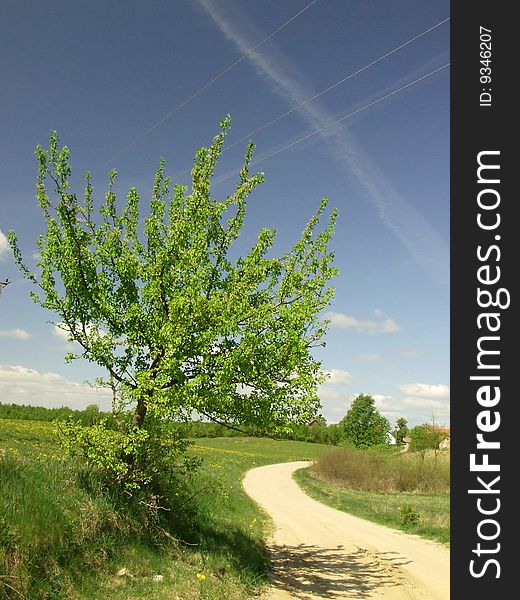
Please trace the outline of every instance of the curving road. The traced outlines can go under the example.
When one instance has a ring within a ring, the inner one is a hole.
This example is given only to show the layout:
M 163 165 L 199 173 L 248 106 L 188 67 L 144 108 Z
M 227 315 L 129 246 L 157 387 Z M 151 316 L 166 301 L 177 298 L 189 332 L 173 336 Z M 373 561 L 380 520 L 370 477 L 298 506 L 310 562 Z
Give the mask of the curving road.
M 244 490 L 273 518 L 275 530 L 269 545 L 273 566 L 271 581 L 273 586 L 268 595 L 268 599 L 326 599 L 347 598 L 354 600 L 449 600 L 449 550 L 439 544 L 372 523 L 326 506 L 312 499 L 303 492 L 292 478 L 292 472 L 311 463 L 301 461 L 260 467 L 247 472 L 243 482 Z

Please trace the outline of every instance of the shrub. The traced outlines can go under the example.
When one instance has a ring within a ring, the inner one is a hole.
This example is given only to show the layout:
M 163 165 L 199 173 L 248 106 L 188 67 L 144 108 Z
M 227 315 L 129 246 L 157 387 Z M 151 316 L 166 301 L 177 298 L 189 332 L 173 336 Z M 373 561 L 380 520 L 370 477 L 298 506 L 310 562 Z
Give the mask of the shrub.
M 316 476 L 328 481 L 340 483 L 350 488 L 365 491 L 398 492 L 442 493 L 449 491 L 449 456 L 429 456 L 422 459 L 419 455 L 398 453 L 393 449 L 367 449 L 347 448 L 343 447 L 333 449 L 322 454 L 312 467 L 312 471 Z
M 119 485 L 124 491 L 154 511 L 162 507 L 163 491 L 176 477 L 192 475 L 200 462 L 187 456 L 186 450 L 190 442 L 180 437 L 172 424 L 164 421 L 149 419 L 147 429 L 137 427 L 132 421 L 130 414 L 121 414 L 118 420 L 120 431 L 110 430 L 104 420 L 87 428 L 71 419 L 60 424 L 60 442 L 69 455 L 73 457 L 77 456 L 86 460 L 87 464 L 103 472 L 110 483 Z
M 404 504 L 400 509 L 400 516 L 402 525 L 415 525 L 419 523 L 420 517 L 418 513 L 408 504 Z

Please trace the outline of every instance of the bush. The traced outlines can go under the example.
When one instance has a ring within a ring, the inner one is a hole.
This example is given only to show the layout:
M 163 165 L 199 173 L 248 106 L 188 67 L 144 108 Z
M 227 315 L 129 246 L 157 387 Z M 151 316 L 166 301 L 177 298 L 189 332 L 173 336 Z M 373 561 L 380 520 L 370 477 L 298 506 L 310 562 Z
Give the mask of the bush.
M 71 457 L 79 457 L 86 460 L 87 465 L 101 471 L 109 482 L 116 485 L 153 511 L 164 508 L 164 491 L 179 476 L 190 476 L 196 469 L 200 462 L 187 456 L 185 451 L 191 443 L 182 438 L 171 423 L 159 420 L 148 420 L 146 429 L 137 427 L 133 422 L 131 413 L 120 414 L 118 420 L 119 430 L 115 431 L 109 428 L 104 420 L 92 426 L 83 426 L 71 419 L 60 424 L 60 441 L 63 447 Z
M 362 449 L 341 447 L 333 449 L 322 454 L 313 465 L 311 469 L 316 476 L 325 480 L 341 484 L 353 489 L 367 491 L 394 492 L 449 493 L 449 455 L 421 457 L 420 455 L 398 453 L 393 449 Z
M 408 504 L 404 504 L 400 509 L 400 513 L 401 521 L 402 525 L 415 525 L 419 523 L 420 517 L 418 513 Z

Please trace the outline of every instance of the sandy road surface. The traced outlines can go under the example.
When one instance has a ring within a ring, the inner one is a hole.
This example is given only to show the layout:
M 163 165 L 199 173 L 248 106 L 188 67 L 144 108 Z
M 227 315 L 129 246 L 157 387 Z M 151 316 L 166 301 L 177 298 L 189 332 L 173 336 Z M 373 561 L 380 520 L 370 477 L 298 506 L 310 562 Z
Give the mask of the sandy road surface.
M 291 477 L 296 469 L 308 466 L 308 462 L 291 462 L 252 469 L 246 474 L 243 484 L 246 491 L 273 519 L 276 529 L 269 546 L 273 563 L 272 590 L 267 596 L 271 599 L 325 599 L 347 598 L 355 600 L 449 600 L 449 550 L 438 544 L 354 517 L 346 513 L 327 507 L 305 495 Z

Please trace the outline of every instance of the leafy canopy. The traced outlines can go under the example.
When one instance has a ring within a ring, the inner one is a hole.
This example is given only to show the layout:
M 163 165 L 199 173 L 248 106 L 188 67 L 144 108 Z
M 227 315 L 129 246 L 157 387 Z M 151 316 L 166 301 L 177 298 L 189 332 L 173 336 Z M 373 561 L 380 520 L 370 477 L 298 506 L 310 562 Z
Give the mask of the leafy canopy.
M 375 406 L 375 401 L 372 395 L 368 394 L 360 394 L 354 400 L 350 408 L 338 425 L 342 433 L 343 439 L 351 443 L 356 447 L 365 447 L 387 443 L 387 435 L 390 430 L 390 425 L 388 420 L 378 412 Z
M 31 294 L 34 301 L 58 316 L 57 323 L 82 350 L 67 355 L 67 361 L 81 357 L 104 367 L 108 374 L 96 383 L 112 388 L 115 409 L 130 409 L 135 429 L 147 428 L 148 421 L 179 419 L 195 413 L 232 426 L 249 425 L 274 432 L 309 420 L 320 408 L 316 388 L 320 378 L 320 364 L 312 355 L 311 348 L 321 344 L 328 323 L 319 319 L 319 312 L 329 304 L 334 290 L 327 283 L 337 273 L 329 247 L 337 212 L 332 211 L 327 225 L 318 231 L 318 222 L 327 205 L 325 198 L 292 249 L 278 257 L 271 256 L 276 230 L 263 228 L 249 252 L 234 260 L 230 253 L 244 223 L 247 197 L 263 179 L 262 173 L 249 173 L 255 145 L 249 143 L 234 193 L 222 200 L 211 196 L 210 185 L 231 119 L 226 118 L 210 146 L 201 148 L 195 153 L 191 187 L 174 184 L 165 173 L 165 160 L 161 160 L 155 177 L 146 218 L 140 218 L 140 195 L 131 187 L 121 209 L 115 197 L 116 171 L 109 173 L 108 189 L 97 211 L 89 172 L 82 199 L 71 191 L 68 147 L 59 147 L 58 134 L 52 132 L 48 148 L 36 147 L 38 163 L 37 197 L 47 229 L 38 239 L 39 258 L 35 272 L 25 266 L 14 231 L 8 237 L 21 270 L 39 289 Z
M 431 449 L 434 450 L 438 449 L 440 443 L 446 436 L 446 432 L 436 424 L 433 419 L 433 422 L 416 426 L 411 429 L 409 434 L 411 439 L 410 448 L 411 451 L 422 451 Z
M 396 439 L 397 444 L 403 444 L 405 439 L 409 434 L 409 430 L 406 418 L 401 417 L 396 420 L 396 427 L 394 431 Z

